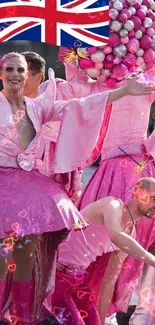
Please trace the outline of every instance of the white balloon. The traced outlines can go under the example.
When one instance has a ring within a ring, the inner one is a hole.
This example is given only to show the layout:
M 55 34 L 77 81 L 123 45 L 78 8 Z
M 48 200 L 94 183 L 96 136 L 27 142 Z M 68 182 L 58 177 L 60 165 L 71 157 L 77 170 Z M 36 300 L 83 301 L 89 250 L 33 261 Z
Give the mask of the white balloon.
M 151 18 L 146 17 L 143 21 L 143 24 L 145 28 L 151 28 L 153 23 Z
M 143 34 L 141 30 L 137 30 L 135 33 L 135 37 L 138 39 L 140 39 L 141 38 Z
M 144 5 L 141 6 L 142 11 L 143 9 L 146 14 L 148 12 L 148 8 Z
M 128 10 L 130 11 L 131 15 L 135 15 L 136 13 L 136 9 L 133 7 L 129 7 Z
M 151 6 L 151 8 L 154 12 L 155 10 L 155 2 L 153 2 Z
M 119 1 L 117 1 L 113 3 L 113 8 L 119 11 L 122 11 L 123 7 L 123 4 Z
M 110 27 L 112 31 L 117 32 L 121 29 L 122 24 L 116 20 L 112 21 L 112 22 Z
M 128 31 L 132 31 L 134 29 L 134 25 L 132 21 L 131 20 L 127 20 L 124 25 L 124 28 Z
M 92 54 L 91 55 L 91 60 L 96 63 L 102 63 L 104 61 L 105 57 L 105 55 L 102 50 L 98 50 L 96 53 Z
M 138 57 L 142 57 L 144 53 L 144 50 L 141 48 L 139 48 L 136 53 L 136 54 Z
M 89 77 L 90 76 L 92 78 L 97 78 L 100 74 L 100 70 L 97 69 L 93 67 L 92 68 L 88 68 L 86 71 Z

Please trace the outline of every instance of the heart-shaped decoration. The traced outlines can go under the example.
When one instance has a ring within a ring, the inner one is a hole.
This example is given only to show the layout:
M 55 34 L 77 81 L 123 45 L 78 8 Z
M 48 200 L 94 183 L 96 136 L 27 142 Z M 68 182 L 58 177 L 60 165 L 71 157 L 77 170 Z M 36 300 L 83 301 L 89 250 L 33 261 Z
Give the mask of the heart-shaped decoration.
M 131 268 L 130 264 L 128 263 L 124 263 L 123 266 L 124 269 L 128 269 Z
M 11 226 L 11 227 L 13 230 L 14 231 L 17 233 L 21 232 L 20 231 L 20 224 L 18 223 L 13 223 Z
M 84 318 L 88 317 L 88 313 L 86 311 L 82 310 L 79 311 L 79 312 L 82 318 L 84 319 Z
M 21 110 L 20 110 L 18 111 L 17 112 L 17 117 L 20 121 L 25 115 L 25 111 Z
M 19 237 L 18 233 L 14 232 L 9 236 L 11 237 L 13 241 L 18 241 Z
M 82 270 L 78 269 L 80 270 L 75 270 L 74 274 L 74 278 L 78 281 L 80 281 L 84 279 L 85 274 L 85 270 L 81 269 Z
M 81 47 L 82 46 L 82 42 L 80 40 L 76 40 L 74 43 L 74 47 Z
M 127 159 L 122 159 L 120 162 L 120 164 L 123 168 L 127 168 Z
M 25 217 L 27 213 L 26 210 L 24 210 L 20 211 L 21 212 L 17 215 L 20 217 L 24 218 Z
M 33 168 L 35 164 L 35 156 L 34 154 L 20 153 L 17 157 L 17 162 L 18 164 L 21 168 L 22 169 L 26 171 L 31 171 Z
M 85 294 L 83 291 L 78 291 L 77 294 L 77 296 L 79 299 L 83 297 Z
M 16 269 L 16 264 L 11 264 L 9 265 L 8 266 L 8 270 L 12 272 L 14 272 Z
M 13 124 L 17 124 L 19 122 L 19 118 L 14 114 L 12 114 L 10 118 L 10 122 Z
M 20 319 L 16 316 L 12 315 L 11 314 L 8 318 L 9 321 L 11 325 L 16 325 L 18 320 Z
M 91 294 L 89 298 L 90 301 L 95 301 L 95 296 Z
M 14 240 L 10 237 L 6 238 L 3 240 L 3 245 L 7 247 L 8 250 L 12 249 L 14 244 L 13 241 Z
M 150 196 L 147 194 L 143 194 L 143 195 L 139 197 L 139 201 L 143 204 L 148 204 L 150 201 Z

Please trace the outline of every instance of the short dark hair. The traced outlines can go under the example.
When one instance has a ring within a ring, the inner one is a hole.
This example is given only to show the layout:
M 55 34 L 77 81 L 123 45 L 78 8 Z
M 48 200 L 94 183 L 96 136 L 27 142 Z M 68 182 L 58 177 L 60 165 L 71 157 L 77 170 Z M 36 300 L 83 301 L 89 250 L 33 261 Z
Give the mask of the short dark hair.
M 28 68 L 32 71 L 36 73 L 42 73 L 43 75 L 42 81 L 46 80 L 45 79 L 45 74 L 46 62 L 43 57 L 41 57 L 38 53 L 29 51 L 28 51 L 20 53 L 25 57 L 25 58 L 28 64 Z

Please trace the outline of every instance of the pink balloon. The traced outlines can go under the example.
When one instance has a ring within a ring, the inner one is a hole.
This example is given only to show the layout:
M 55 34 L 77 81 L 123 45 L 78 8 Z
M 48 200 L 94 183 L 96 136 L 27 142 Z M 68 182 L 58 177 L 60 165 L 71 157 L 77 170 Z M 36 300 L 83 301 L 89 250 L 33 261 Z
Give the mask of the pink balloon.
M 145 63 L 146 70 L 148 70 L 152 68 L 153 66 L 153 62 L 147 62 L 149 63 Z
M 144 35 L 146 31 L 146 28 L 143 26 L 141 26 L 140 30 L 141 30 Z
M 114 87 L 116 85 L 117 81 L 117 79 L 110 77 L 106 79 L 106 84 L 110 87 Z
M 131 38 L 128 43 L 127 46 L 128 51 L 133 54 L 136 53 L 139 48 L 140 45 L 138 40 L 135 38 Z
M 134 6 L 135 9 L 138 10 L 141 8 L 141 5 L 138 1 Z
M 149 62 L 153 62 L 155 59 L 155 51 L 154 53 L 153 49 L 149 48 L 150 49 L 146 49 L 144 52 L 144 55 L 143 56 L 144 62 L 148 63 Z
M 129 38 L 133 38 L 135 35 L 135 31 L 133 30 L 129 32 L 128 35 Z
M 121 2 L 123 3 L 123 7 L 124 9 L 128 9 L 128 6 L 126 0 Z
M 89 58 L 88 59 L 82 58 L 79 63 L 81 69 L 82 68 L 83 69 L 87 69 L 93 67 L 94 65 L 93 61 Z
M 143 0 L 143 5 L 144 5 L 148 8 L 150 8 L 151 4 L 151 1 L 149 0 Z
M 131 19 L 134 24 L 134 29 L 136 30 L 140 29 L 141 25 L 141 21 L 137 16 L 133 16 Z
M 107 45 L 107 47 L 106 45 L 103 49 L 103 53 L 105 54 L 108 54 L 112 52 L 112 47 Z
M 96 69 L 101 70 L 103 67 L 103 63 L 96 63 L 95 66 Z
M 122 38 L 121 41 L 122 44 L 127 44 L 129 41 L 129 37 L 124 37 L 126 38 Z
M 88 49 L 87 47 L 87 51 L 89 54 L 93 54 L 96 53 L 97 49 L 96 47 L 89 47 Z
M 152 38 L 154 36 L 155 32 L 153 28 L 147 28 L 146 33 L 148 36 Z
M 117 57 L 117 55 L 114 59 L 113 64 L 118 64 L 122 62 L 122 61 L 121 57 Z
M 109 38 L 109 44 L 112 46 L 117 46 L 119 43 L 119 37 L 117 33 L 110 33 Z
M 125 23 L 127 20 L 128 19 L 126 14 L 122 13 L 121 13 L 118 18 L 119 21 L 123 23 Z
M 143 35 L 141 39 L 139 40 L 140 44 L 140 47 L 145 50 L 146 49 L 150 48 L 152 44 L 151 38 L 147 35 Z
M 104 65 L 105 69 L 109 70 L 113 68 L 113 63 L 107 62 L 105 62 Z
M 120 63 L 119 65 L 114 66 L 113 71 L 113 76 L 117 78 L 119 80 L 123 79 L 128 73 L 129 72 L 128 69 L 124 64 Z
M 144 62 L 144 59 L 142 57 L 138 57 L 136 61 L 136 65 L 141 66 L 139 67 L 143 66 Z
M 152 19 L 153 20 L 155 20 L 155 15 L 152 11 L 151 9 L 149 12 L 147 12 L 146 16 Z
M 136 61 L 136 58 L 134 54 L 128 53 L 127 53 L 125 57 L 123 59 L 123 64 L 124 64 L 129 68 L 130 68 L 135 65 Z
M 144 19 L 146 15 L 144 10 L 140 9 L 138 11 L 137 9 L 136 15 L 139 19 L 140 17 L 140 20 L 143 20 Z
M 135 6 L 137 4 L 137 0 L 127 0 L 127 3 L 131 6 Z
M 113 62 L 114 58 L 114 56 L 110 54 L 109 53 L 106 57 L 106 62 L 111 63 Z
M 101 74 L 101 76 L 100 74 L 97 78 L 99 81 L 100 82 L 102 83 L 105 82 L 106 78 L 105 76 Z
M 127 17 L 129 20 L 131 16 L 131 12 L 127 9 L 123 9 L 122 12 L 123 14 L 127 15 Z

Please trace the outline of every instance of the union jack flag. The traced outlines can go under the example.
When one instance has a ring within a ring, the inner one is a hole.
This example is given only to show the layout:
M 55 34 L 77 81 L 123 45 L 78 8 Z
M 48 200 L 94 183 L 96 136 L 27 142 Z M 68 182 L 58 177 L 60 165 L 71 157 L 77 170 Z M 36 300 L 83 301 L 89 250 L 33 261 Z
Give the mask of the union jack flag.
M 11 40 L 27 40 L 44 42 L 60 46 L 80 47 L 95 46 L 101 46 L 108 43 L 109 33 L 109 0 L 30 0 L 0 0 L 0 42 Z

